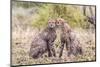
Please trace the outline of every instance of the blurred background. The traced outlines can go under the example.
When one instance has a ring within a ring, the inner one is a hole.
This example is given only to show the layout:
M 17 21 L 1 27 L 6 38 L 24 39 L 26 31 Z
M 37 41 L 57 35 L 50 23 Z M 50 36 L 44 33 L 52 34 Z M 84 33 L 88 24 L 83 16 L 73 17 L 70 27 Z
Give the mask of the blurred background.
M 42 3 L 26 2 L 20 2 L 16 1 L 15 3 L 13 0 L 12 5 L 12 16 L 16 16 L 16 19 L 18 19 L 20 23 L 19 26 L 23 25 L 23 23 L 26 29 L 28 27 L 26 26 L 38 27 L 36 28 L 41 28 L 45 26 L 46 26 L 47 22 L 49 18 L 55 18 L 53 19 L 60 17 L 65 19 L 66 20 L 67 20 L 71 27 L 75 28 L 76 27 L 82 28 L 85 29 L 89 29 L 90 25 L 91 25 L 93 24 L 89 22 L 87 17 L 91 18 L 92 16 L 94 20 L 95 18 L 95 6 L 90 6 L 74 5 L 58 4 Z M 18 25 L 16 24 L 12 25 L 15 27 Z M 95 23 L 96 22 L 92 23 L 95 24 Z

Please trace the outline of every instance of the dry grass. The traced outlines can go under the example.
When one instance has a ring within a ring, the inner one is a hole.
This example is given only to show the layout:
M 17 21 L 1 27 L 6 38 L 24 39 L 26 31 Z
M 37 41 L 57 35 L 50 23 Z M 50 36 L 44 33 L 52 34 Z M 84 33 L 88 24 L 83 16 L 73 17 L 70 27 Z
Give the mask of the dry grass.
M 79 55 L 75 57 L 76 56 L 67 57 L 67 52 L 65 48 L 64 47 L 63 56 L 60 58 L 56 57 L 52 57 L 48 58 L 47 55 L 47 53 L 44 54 L 43 57 L 36 59 L 30 58 L 29 55 L 29 51 L 32 40 L 36 35 L 36 33 L 37 35 L 39 31 L 37 29 L 31 30 L 33 29 L 28 29 L 24 31 L 19 29 L 19 30 L 12 32 L 12 64 L 15 65 L 26 65 L 35 64 L 39 64 L 54 63 L 65 62 L 69 62 L 84 61 L 91 61 L 95 60 L 95 34 L 87 32 L 87 31 L 80 29 L 82 30 L 76 29 L 77 36 L 79 37 L 81 44 L 82 42 L 82 47 L 84 51 L 83 55 Z M 59 37 L 58 37 L 55 42 L 55 47 L 57 55 L 58 57 L 59 51 L 60 42 Z

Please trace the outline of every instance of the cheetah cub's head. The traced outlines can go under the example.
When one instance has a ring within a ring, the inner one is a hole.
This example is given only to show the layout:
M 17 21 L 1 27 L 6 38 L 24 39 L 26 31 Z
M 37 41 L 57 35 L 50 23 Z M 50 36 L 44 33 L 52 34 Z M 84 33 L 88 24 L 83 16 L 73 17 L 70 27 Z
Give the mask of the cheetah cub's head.
M 49 19 L 51 20 L 48 20 L 48 27 L 51 28 L 55 28 L 56 24 L 55 22 L 57 22 L 53 19 Z
M 65 22 L 65 20 L 61 18 L 57 18 L 56 21 L 56 25 L 59 29 L 59 27 L 63 27 Z

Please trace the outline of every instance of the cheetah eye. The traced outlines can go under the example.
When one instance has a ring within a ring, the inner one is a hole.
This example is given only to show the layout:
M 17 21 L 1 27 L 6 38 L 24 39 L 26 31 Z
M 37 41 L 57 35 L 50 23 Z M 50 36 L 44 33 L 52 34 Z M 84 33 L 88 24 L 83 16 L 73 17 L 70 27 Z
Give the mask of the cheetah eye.
M 58 22 L 57 22 L 58 24 L 60 23 Z
M 52 22 L 47 22 L 50 23 Z

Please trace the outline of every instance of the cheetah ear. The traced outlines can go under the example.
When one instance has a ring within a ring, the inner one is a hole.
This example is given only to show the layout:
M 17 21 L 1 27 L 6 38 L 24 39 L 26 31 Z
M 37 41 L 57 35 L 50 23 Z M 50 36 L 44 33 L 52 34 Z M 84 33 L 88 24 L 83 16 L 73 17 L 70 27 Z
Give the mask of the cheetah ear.
M 52 19 L 50 16 L 48 19 L 48 21 Z
M 52 18 L 48 18 L 48 22 L 50 19 Z
M 67 19 L 66 22 L 67 23 L 69 23 Z

